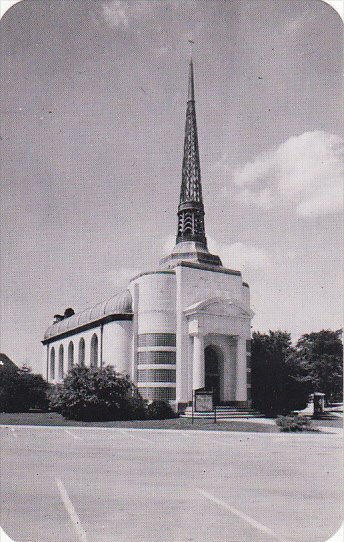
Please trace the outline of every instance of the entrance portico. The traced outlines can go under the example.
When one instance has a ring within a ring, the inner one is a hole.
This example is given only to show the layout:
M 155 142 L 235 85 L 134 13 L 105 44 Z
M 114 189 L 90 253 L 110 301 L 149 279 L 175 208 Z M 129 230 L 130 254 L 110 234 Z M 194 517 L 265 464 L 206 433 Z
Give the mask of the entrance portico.
M 210 298 L 196 303 L 183 311 L 187 321 L 189 338 L 188 343 L 192 349 L 192 354 L 188 356 L 192 361 L 192 390 L 203 389 L 214 389 L 215 402 L 234 402 L 243 403 L 247 402 L 246 361 L 246 348 L 247 334 L 249 334 L 252 312 L 241 306 L 237 300 L 230 300 L 215 298 Z

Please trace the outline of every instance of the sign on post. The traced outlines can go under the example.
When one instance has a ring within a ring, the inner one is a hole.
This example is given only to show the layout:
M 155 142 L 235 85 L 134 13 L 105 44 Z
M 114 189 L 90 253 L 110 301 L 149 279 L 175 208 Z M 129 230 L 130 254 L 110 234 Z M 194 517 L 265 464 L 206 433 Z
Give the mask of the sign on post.
M 214 407 L 213 406 L 213 393 L 212 391 L 200 390 L 196 390 L 195 393 L 195 412 L 206 412 L 213 411 Z

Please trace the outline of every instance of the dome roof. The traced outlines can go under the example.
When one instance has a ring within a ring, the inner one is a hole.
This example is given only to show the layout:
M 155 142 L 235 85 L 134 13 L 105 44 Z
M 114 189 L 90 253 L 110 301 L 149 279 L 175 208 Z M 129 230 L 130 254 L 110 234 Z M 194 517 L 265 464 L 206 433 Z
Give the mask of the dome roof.
M 100 319 L 106 316 L 111 315 L 132 314 L 132 298 L 129 290 L 124 291 L 113 296 L 109 299 L 83 311 L 73 315 L 49 326 L 44 335 L 44 339 L 48 339 L 61 334 L 77 328 L 81 326 Z

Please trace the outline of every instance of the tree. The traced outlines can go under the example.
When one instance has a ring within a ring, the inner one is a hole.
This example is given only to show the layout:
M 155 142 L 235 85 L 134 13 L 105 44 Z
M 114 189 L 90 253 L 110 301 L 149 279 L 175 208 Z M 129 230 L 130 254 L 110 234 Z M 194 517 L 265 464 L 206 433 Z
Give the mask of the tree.
M 2 367 L 0 370 L 0 411 L 5 412 L 26 412 L 33 408 L 44 410 L 48 407 L 48 402 L 47 393 L 50 385 L 45 381 L 41 375 L 35 374 L 26 369 L 22 370 L 14 370 L 11 368 Z
M 317 392 L 321 392 L 325 393 L 325 398 L 327 402 L 338 400 L 342 400 L 343 386 L 343 347 L 341 339 L 342 330 L 333 331 L 327 330 L 302 335 L 296 345 L 291 361 L 294 373 L 300 382 L 307 384 L 310 393 Z
M 271 331 L 270 329 L 269 334 L 253 333 L 252 342 L 252 398 L 254 407 L 265 414 L 271 416 L 275 416 L 278 414 L 286 414 L 295 409 L 301 409 L 305 407 L 307 403 L 308 391 L 306 385 L 295 378 L 290 361 L 293 350 L 289 333 L 281 331 Z
M 99 368 L 92 368 L 84 366 L 74 366 L 65 378 L 62 385 L 58 385 L 51 396 L 51 408 L 57 410 L 65 417 L 70 419 L 90 421 L 99 420 L 141 419 L 145 416 L 145 403 L 139 395 L 134 385 L 130 382 L 129 378 L 118 373 L 110 366 Z

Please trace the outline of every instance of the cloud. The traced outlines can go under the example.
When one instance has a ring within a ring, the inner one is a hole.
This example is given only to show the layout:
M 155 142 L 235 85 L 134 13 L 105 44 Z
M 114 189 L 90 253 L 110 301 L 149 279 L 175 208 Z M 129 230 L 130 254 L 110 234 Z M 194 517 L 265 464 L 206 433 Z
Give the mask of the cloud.
M 112 28 L 116 29 L 121 27 L 125 28 L 129 27 L 129 24 L 132 19 L 139 19 L 143 17 L 151 16 L 153 9 L 153 3 L 145 0 L 135 1 L 127 2 L 129 1 L 115 0 L 110 0 L 112 1 L 102 3 L 102 12 L 105 22 Z
M 130 268 L 124 267 L 116 270 L 115 272 L 111 271 L 108 275 L 111 283 L 119 290 L 127 288 L 131 279 L 142 272 L 142 268 L 138 268 L 134 267 Z
M 300 136 L 293 136 L 273 150 L 259 155 L 252 161 L 234 170 L 234 183 L 243 188 L 239 195 L 241 201 L 267 209 L 288 203 L 294 206 L 298 215 L 306 217 L 318 216 L 335 212 L 342 210 L 344 162 L 344 143 L 341 137 L 321 131 L 303 132 Z M 226 171 L 226 161 L 222 158 L 221 168 Z
M 172 234 L 171 234 L 162 239 L 162 252 L 163 256 L 167 256 L 167 255 L 171 254 L 172 251 L 176 243 L 176 236 Z
M 208 247 L 209 251 L 213 254 L 219 255 L 224 266 L 234 269 L 243 270 L 248 268 L 253 269 L 263 269 L 271 266 L 271 258 L 267 251 L 261 248 L 252 245 L 248 245 L 241 242 L 237 242 L 230 245 L 216 241 L 211 237 L 207 236 Z M 169 235 L 163 239 L 162 251 L 164 255 L 169 255 L 172 251 L 175 244 L 175 236 Z
M 264 269 L 271 266 L 271 258 L 268 252 L 261 248 L 252 245 L 248 245 L 241 242 L 237 242 L 233 244 L 229 245 L 215 241 L 214 239 L 208 237 L 208 247 L 210 252 L 219 255 L 224 266 L 234 269 L 243 270 L 248 268 L 253 269 Z
M 197 0 L 167 0 L 163 1 L 159 0 L 152 1 L 146 0 L 107 0 L 102 3 L 102 16 L 106 23 L 113 29 L 124 28 L 128 28 L 132 21 L 153 18 L 158 10 L 162 12 L 169 10 L 173 13 L 185 13 L 191 11 L 197 10 L 199 6 Z M 167 52 L 162 48 L 157 52 L 163 55 Z

